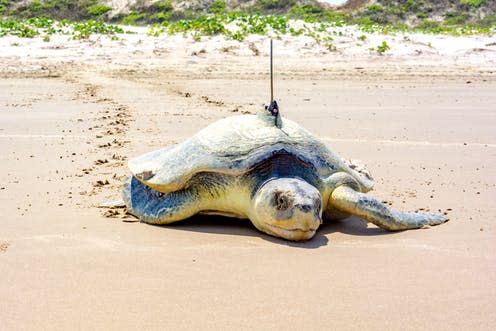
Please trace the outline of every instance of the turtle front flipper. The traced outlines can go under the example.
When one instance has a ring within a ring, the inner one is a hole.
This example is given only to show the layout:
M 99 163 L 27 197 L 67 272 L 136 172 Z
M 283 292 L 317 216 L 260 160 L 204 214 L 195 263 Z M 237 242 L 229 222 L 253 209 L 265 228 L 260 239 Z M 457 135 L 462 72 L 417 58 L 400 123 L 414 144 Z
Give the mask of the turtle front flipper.
M 388 207 L 374 198 L 358 192 L 347 186 L 343 185 L 336 188 L 331 194 L 329 201 L 331 206 L 339 210 L 362 218 L 380 227 L 390 231 L 394 231 L 421 228 L 425 226 L 442 224 L 448 220 L 442 214 L 426 213 L 401 212 Z
M 167 224 L 191 217 L 199 211 L 198 201 L 195 197 L 195 192 L 188 189 L 167 193 L 162 193 L 147 186 L 134 177 L 130 177 L 124 182 L 123 198 L 129 213 L 133 214 L 143 222 L 153 224 Z

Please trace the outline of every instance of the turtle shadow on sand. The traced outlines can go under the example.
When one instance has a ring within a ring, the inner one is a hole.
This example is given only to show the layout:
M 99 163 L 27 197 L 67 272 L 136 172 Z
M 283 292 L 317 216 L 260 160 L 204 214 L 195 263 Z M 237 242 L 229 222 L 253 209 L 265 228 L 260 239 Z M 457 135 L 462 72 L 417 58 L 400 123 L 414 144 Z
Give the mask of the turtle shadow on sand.
M 152 226 L 164 229 L 196 232 L 214 234 L 255 237 L 259 237 L 272 243 L 292 247 L 306 249 L 315 249 L 325 246 L 329 243 L 329 238 L 326 236 L 333 233 L 341 233 L 356 236 L 370 236 L 393 235 L 397 232 L 392 232 L 376 227 L 369 227 L 367 222 L 356 217 L 350 217 L 343 220 L 329 221 L 324 222 L 320 227 L 314 237 L 306 241 L 294 242 L 271 236 L 263 233 L 254 228 L 252 223 L 247 219 L 241 219 L 212 215 L 197 215 L 181 222 L 173 223 L 166 225 L 152 225 Z

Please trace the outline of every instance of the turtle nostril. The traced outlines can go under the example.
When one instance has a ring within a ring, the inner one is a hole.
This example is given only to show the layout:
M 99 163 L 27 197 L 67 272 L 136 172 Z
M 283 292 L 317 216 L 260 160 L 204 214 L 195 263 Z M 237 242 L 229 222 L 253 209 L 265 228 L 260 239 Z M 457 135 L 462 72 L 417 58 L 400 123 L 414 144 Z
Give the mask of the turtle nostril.
M 307 213 L 310 211 L 311 211 L 312 207 L 312 206 L 306 204 L 304 205 L 298 205 L 298 208 L 304 212 Z

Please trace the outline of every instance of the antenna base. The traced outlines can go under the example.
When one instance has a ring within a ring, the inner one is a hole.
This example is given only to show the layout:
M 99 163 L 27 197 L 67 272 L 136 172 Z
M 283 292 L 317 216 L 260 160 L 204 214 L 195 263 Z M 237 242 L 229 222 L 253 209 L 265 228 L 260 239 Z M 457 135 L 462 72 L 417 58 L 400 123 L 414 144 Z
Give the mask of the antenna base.
M 273 116 L 277 116 L 279 112 L 279 107 L 276 101 L 274 99 L 269 106 L 266 106 L 266 110 L 270 112 Z
M 274 99 L 269 106 L 265 106 L 265 108 L 273 117 L 274 115 L 274 123 L 276 127 L 281 128 L 282 126 L 281 116 L 279 111 L 279 107 L 276 101 Z

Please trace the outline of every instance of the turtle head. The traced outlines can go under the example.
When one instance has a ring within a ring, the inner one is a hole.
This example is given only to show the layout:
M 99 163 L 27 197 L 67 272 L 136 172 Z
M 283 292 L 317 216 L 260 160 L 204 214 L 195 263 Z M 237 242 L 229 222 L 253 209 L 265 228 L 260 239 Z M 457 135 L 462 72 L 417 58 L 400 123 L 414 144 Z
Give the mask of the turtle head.
M 253 197 L 250 218 L 254 225 L 260 230 L 271 235 L 294 241 L 311 239 L 313 237 L 317 229 L 322 222 L 322 200 L 319 191 L 314 187 L 305 181 L 295 178 L 282 178 L 270 180 L 261 186 Z

